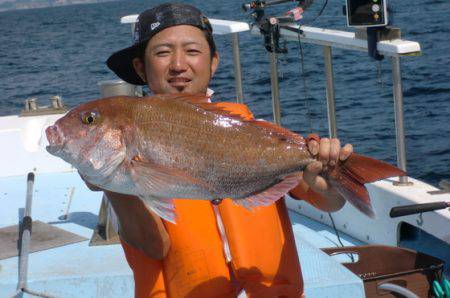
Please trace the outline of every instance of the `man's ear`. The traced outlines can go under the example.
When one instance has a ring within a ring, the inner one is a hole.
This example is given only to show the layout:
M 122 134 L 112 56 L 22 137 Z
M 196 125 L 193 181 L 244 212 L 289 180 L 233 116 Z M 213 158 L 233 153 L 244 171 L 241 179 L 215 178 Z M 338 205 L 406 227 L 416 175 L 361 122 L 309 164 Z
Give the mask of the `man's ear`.
M 136 57 L 132 60 L 133 66 L 135 70 L 138 75 L 142 80 L 142 81 L 147 82 L 146 78 L 145 67 L 145 66 L 141 59 Z
M 211 62 L 211 76 L 212 78 L 215 73 L 217 69 L 219 62 L 219 55 L 217 51 L 213 54 L 213 56 Z

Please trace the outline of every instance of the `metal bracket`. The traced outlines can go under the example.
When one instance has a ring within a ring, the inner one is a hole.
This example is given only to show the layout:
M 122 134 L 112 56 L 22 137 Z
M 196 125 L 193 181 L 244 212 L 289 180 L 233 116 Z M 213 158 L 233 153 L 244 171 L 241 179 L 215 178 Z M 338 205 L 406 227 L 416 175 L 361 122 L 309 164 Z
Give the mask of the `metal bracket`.
M 106 195 L 103 195 L 102 201 L 99 212 L 99 220 L 96 228 L 92 236 L 89 244 L 90 246 L 107 245 L 116 244 L 120 243 L 119 235 L 114 226 L 111 219 L 111 215 L 109 210 L 110 206 L 110 203 Z
M 414 183 L 410 181 L 407 181 L 407 177 L 405 176 L 400 176 L 399 179 L 399 181 L 394 181 L 393 184 L 395 186 L 410 186 L 414 185 Z
M 428 191 L 429 194 L 434 195 L 450 193 L 450 182 L 446 180 L 441 180 L 438 185 L 441 189 L 442 190 L 432 191 Z
M 401 37 L 401 31 L 399 27 L 385 26 L 387 27 L 380 28 L 377 32 L 378 41 L 393 40 L 402 38 Z M 357 28 L 355 32 L 355 38 L 360 39 L 367 40 L 367 32 L 366 28 Z
M 51 103 L 50 107 L 46 106 L 42 106 L 42 107 L 37 105 L 37 98 L 30 98 L 25 101 L 25 109 L 20 112 L 20 117 L 31 116 L 41 115 L 60 114 L 64 114 L 67 110 L 63 104 L 61 97 L 56 95 L 50 98 Z

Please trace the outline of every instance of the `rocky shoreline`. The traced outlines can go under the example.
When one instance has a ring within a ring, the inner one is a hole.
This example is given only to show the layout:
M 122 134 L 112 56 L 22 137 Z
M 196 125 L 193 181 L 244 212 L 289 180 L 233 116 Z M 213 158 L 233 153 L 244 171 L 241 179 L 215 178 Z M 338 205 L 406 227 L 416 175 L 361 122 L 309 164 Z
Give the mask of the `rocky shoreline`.
M 0 0 L 0 12 L 5 11 L 14 10 L 27 9 L 31 9 L 60 6 L 78 4 L 93 3 L 115 1 L 113 0 Z

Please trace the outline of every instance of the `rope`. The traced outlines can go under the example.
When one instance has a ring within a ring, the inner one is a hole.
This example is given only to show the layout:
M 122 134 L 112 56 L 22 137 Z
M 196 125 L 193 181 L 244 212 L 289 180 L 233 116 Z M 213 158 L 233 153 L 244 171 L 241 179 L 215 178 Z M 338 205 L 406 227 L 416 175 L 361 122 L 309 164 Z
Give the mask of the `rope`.
M 332 226 L 337 237 L 339 244 L 340 242 L 341 247 L 344 247 L 344 245 L 341 240 L 340 235 L 335 225 L 334 220 L 331 214 L 332 213 L 328 213 L 330 220 L 331 220 Z M 348 256 L 351 260 L 353 264 L 355 262 L 353 254 L 349 253 L 347 253 Z
M 48 298 L 57 298 L 57 296 L 52 296 L 45 293 L 43 293 L 31 290 L 26 288 L 23 288 L 18 290 L 8 298 L 14 298 L 19 297 L 20 294 L 25 293 L 31 295 L 35 297 Z
M 301 76 L 302 80 L 305 99 L 305 104 L 306 116 L 308 120 L 309 124 L 309 133 L 312 133 L 312 116 L 310 107 L 309 102 L 309 98 L 307 86 L 306 82 L 306 78 L 304 66 L 304 56 L 303 47 L 301 41 L 301 33 L 300 29 L 297 33 L 298 38 L 299 50 L 301 59 L 300 60 L 300 64 Z

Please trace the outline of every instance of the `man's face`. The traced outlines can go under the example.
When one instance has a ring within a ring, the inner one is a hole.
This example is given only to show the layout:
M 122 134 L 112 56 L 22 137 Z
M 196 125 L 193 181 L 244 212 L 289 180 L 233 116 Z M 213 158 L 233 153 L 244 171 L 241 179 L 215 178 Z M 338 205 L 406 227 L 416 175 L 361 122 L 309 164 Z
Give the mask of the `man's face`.
M 188 25 L 180 25 L 167 28 L 156 34 L 148 43 L 145 52 L 145 66 L 139 58 L 134 58 L 133 63 L 136 71 L 155 94 L 184 92 L 189 93 L 206 93 L 209 82 L 217 67 L 218 63 L 218 57 L 216 53 L 211 60 L 211 56 L 209 46 L 204 34 L 199 28 Z

